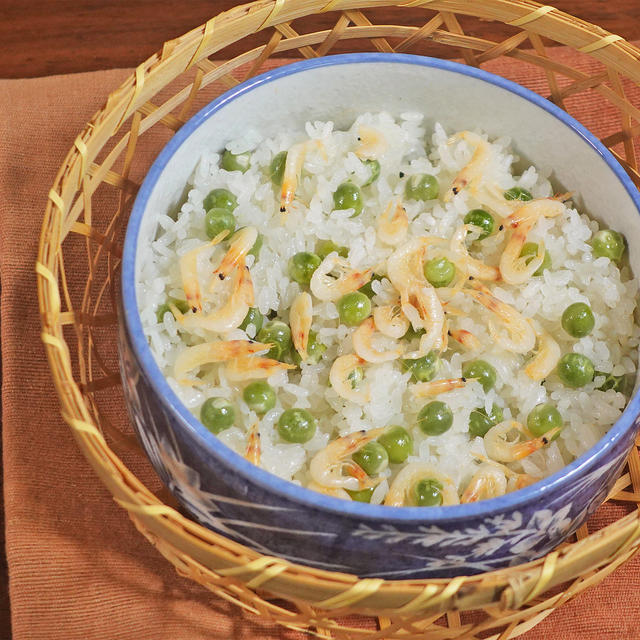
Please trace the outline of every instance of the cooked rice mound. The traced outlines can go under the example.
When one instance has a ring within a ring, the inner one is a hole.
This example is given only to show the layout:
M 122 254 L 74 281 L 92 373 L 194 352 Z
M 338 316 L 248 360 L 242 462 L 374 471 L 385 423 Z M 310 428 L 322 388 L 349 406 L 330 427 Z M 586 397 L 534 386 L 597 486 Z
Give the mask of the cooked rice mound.
M 340 356 L 353 353 L 352 335 L 358 328 L 341 325 L 336 302 L 313 299 L 312 329 L 326 349 L 320 361 L 275 373 L 267 379 L 276 392 L 276 407 L 259 417 L 243 402 L 242 391 L 248 382 L 227 379 L 225 363 L 204 364 L 177 381 L 174 376 L 175 359 L 186 347 L 219 340 L 247 340 L 256 338 L 254 325 L 217 334 L 202 328 L 185 329 L 170 311 L 159 320 L 156 311 L 167 299 L 186 300 L 179 259 L 193 249 L 210 244 L 197 255 L 197 277 L 201 285 L 204 312 L 215 308 L 230 296 L 233 278 L 227 278 L 211 291 L 210 279 L 229 247 L 228 241 L 212 245 L 205 231 L 204 199 L 213 188 L 226 188 L 237 197 L 236 228 L 254 226 L 264 238 L 258 258 L 247 256 L 256 306 L 262 314 L 289 323 L 290 306 L 301 292 L 310 290 L 289 278 L 288 260 L 299 251 L 315 252 L 318 240 L 330 240 L 348 249 L 348 266 L 355 270 L 371 269 L 385 277 L 387 261 L 399 247 L 383 243 L 377 233 L 380 216 L 394 199 L 403 205 L 409 223 L 405 241 L 426 235 L 450 240 L 471 209 L 482 208 L 494 214 L 497 232 L 479 241 L 473 229 L 465 242 L 471 256 L 487 265 L 497 266 L 512 231 L 497 228 L 504 221 L 473 188 L 462 188 L 445 202 L 450 186 L 474 158 L 475 144 L 437 124 L 428 131 L 421 113 L 403 113 L 397 119 L 385 112 L 360 115 L 348 131 L 335 131 L 332 122 L 308 122 L 304 131 L 286 131 L 266 140 L 252 130 L 226 146 L 233 154 L 251 152 L 251 166 L 245 173 L 220 169 L 221 154 L 213 150 L 201 158 L 190 182 L 187 198 L 176 216 L 158 214 L 156 236 L 138 260 L 137 292 L 141 319 L 154 356 L 174 391 L 197 418 L 206 399 L 223 397 L 235 405 L 235 424 L 218 434 L 220 441 L 245 456 L 249 431 L 255 423 L 260 436 L 260 466 L 282 478 L 308 486 L 310 460 L 334 439 L 358 431 L 402 424 L 414 438 L 413 454 L 401 465 L 391 465 L 381 472 L 370 502 L 383 503 L 394 478 L 409 462 L 422 462 L 436 470 L 462 494 L 487 455 L 483 437 L 469 437 L 469 413 L 481 406 L 489 412 L 494 404 L 502 408 L 504 418 L 527 425 L 527 416 L 537 404 L 551 402 L 562 415 L 563 428 L 558 438 L 520 460 L 507 463 L 508 471 L 537 479 L 557 471 L 593 446 L 620 416 L 629 398 L 614 389 L 602 390 L 602 374 L 577 390 L 564 385 L 554 370 L 542 380 L 533 380 L 524 370 L 536 354 L 536 348 L 524 354 L 513 352 L 488 331 L 491 312 L 463 292 L 454 293 L 445 306 L 448 329 L 465 330 L 477 337 L 480 349 L 470 351 L 449 337 L 435 379 L 461 378 L 465 362 L 482 358 L 497 370 L 496 385 L 486 393 L 475 379 L 436 396 L 416 398 L 410 372 L 404 371 L 399 359 L 365 365 L 365 381 L 369 402 L 357 404 L 339 395 L 328 381 L 331 365 Z M 526 239 L 543 245 L 551 258 L 551 267 L 519 284 L 508 285 L 504 280 L 483 282 L 491 294 L 531 321 L 537 335 L 545 331 L 557 344 L 562 354 L 573 351 L 589 357 L 596 371 L 619 376 L 635 373 L 639 331 L 634 319 L 637 285 L 628 267 L 594 255 L 590 242 L 600 225 L 567 199 L 556 217 L 539 217 Z M 482 167 L 481 182 L 500 194 L 515 186 L 528 190 L 535 200 L 555 196 L 549 178 L 532 167 L 523 167 L 511 150 L 508 138 L 488 141 L 490 155 Z M 363 125 L 378 132 L 385 145 L 379 153 L 380 175 L 372 184 L 362 187 L 363 213 L 351 218 L 352 210 L 334 210 L 333 192 L 346 180 L 362 186 L 370 178 L 370 167 L 357 156 Z M 305 156 L 293 203 L 281 214 L 280 190 L 270 180 L 269 167 L 276 154 L 308 139 L 320 141 Z M 294 407 L 307 409 L 317 421 L 316 434 L 305 444 L 283 442 L 275 426 L 283 410 Z M 434 399 L 446 402 L 453 414 L 453 424 L 443 435 L 425 435 L 416 423 L 419 410 Z M 562 312 L 573 302 L 589 303 L 595 319 L 594 329 L 584 338 L 572 338 L 561 327 Z M 439 198 L 426 201 L 405 198 L 405 184 L 413 174 L 435 175 L 439 184 Z M 397 304 L 398 292 L 387 277 L 372 281 L 372 307 Z M 381 341 L 378 348 L 400 345 L 407 352 L 417 352 L 421 338 Z

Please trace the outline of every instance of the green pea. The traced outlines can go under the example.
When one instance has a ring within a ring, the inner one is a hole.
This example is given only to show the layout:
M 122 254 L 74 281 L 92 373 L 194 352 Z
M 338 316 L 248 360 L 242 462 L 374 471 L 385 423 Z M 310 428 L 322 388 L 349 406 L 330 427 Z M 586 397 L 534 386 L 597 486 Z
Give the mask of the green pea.
M 424 329 L 415 330 L 411 324 L 402 338 L 402 339 L 408 341 L 419 338 L 425 333 Z
M 317 364 L 321 359 L 327 348 L 324 344 L 318 341 L 316 331 L 310 330 L 308 339 L 307 350 L 308 357 L 307 358 L 307 363 L 312 364 Z
M 557 367 L 557 373 L 564 385 L 573 388 L 579 388 L 592 381 L 595 374 L 593 363 L 588 357 L 578 353 L 566 353 L 559 361 Z
M 252 247 L 248 253 L 248 255 L 253 255 L 257 259 L 263 244 L 263 235 L 260 233 L 258 233 L 255 241 Z M 237 229 L 234 234 L 229 238 L 232 243 L 236 236 L 241 230 L 245 228 L 244 226 Z
M 533 197 L 531 193 L 528 190 L 518 186 L 514 186 L 503 193 L 505 200 L 510 200 L 531 201 Z
M 251 153 L 247 152 L 236 154 L 233 153 L 228 150 L 225 150 L 221 160 L 221 168 L 227 171 L 239 171 L 243 173 L 249 169 L 250 165 Z
M 347 376 L 347 380 L 349 380 L 351 384 L 352 389 L 355 389 L 364 378 L 364 369 L 361 367 L 355 367 Z
M 611 373 L 608 373 L 597 371 L 596 370 L 593 377 L 604 376 L 605 380 L 599 388 L 598 386 L 598 390 L 605 391 L 612 389 L 617 392 L 622 393 L 628 396 L 633 387 L 633 381 L 632 376 L 625 374 L 619 376 L 615 376 Z
M 323 260 L 330 254 L 334 252 L 338 253 L 339 256 L 345 258 L 348 256 L 348 248 L 343 246 L 339 246 L 331 240 L 319 240 L 316 244 L 315 250 L 317 255 Z
M 204 199 L 203 204 L 205 211 L 216 208 L 221 208 L 233 212 L 237 206 L 237 198 L 232 192 L 224 188 L 220 188 L 211 190 L 209 193 Z
M 271 180 L 274 185 L 280 187 L 282 183 L 287 157 L 287 151 L 281 151 L 275 155 L 270 164 L 269 175 Z
M 215 434 L 219 433 L 233 425 L 235 417 L 235 412 L 234 408 L 228 401 L 223 398 L 208 398 L 201 407 L 200 415 L 200 419 L 203 425 L 210 431 Z
M 497 375 L 495 368 L 490 364 L 483 360 L 474 360 L 464 364 L 462 368 L 462 377 L 469 379 L 476 379 L 482 386 L 485 393 L 487 392 L 495 386 Z
M 366 444 L 352 455 L 352 459 L 364 470 L 367 475 L 372 476 L 377 474 L 387 468 L 389 460 L 386 449 L 377 442 L 373 441 Z
M 317 340 L 317 333 L 311 329 L 309 332 L 307 347 L 307 358 L 305 362 L 308 364 L 317 364 L 322 357 L 327 347 Z M 292 358 L 295 364 L 299 366 L 303 360 L 295 349 L 292 349 Z
M 186 313 L 190 311 L 189 305 L 186 301 L 173 298 L 168 298 L 166 302 L 159 306 L 156 311 L 156 316 L 158 323 L 162 323 L 164 321 L 164 317 L 167 312 L 171 312 L 170 304 L 174 305 L 181 313 Z
M 363 293 L 357 291 L 343 295 L 337 302 L 337 306 L 341 322 L 348 326 L 357 326 L 363 322 L 371 313 L 371 300 Z
M 594 317 L 591 308 L 586 304 L 579 301 L 568 306 L 565 310 L 562 315 L 561 323 L 564 330 L 571 336 L 575 338 L 581 338 L 586 336 L 593 330 L 595 323 Z
M 295 408 L 284 410 L 278 421 L 277 428 L 280 437 L 285 441 L 293 443 L 305 443 L 312 439 L 316 431 L 316 422 L 312 415 L 305 409 Z
M 356 217 L 363 211 L 363 203 L 360 189 L 354 184 L 347 181 L 339 185 L 333 195 L 334 210 L 340 210 L 353 209 L 354 211 L 351 217 Z
M 503 421 L 503 414 L 502 410 L 498 405 L 493 403 L 489 414 L 484 407 L 477 408 L 471 411 L 469 418 L 469 435 L 472 437 L 484 437 L 490 428 Z
M 264 317 L 261 313 L 257 308 L 250 308 L 247 313 L 239 328 L 245 331 L 250 323 L 255 327 L 256 333 L 259 333 L 263 325 Z
M 290 258 L 288 265 L 288 271 L 291 278 L 300 284 L 304 285 L 308 285 L 313 274 L 322 261 L 318 255 L 308 252 L 299 252 Z
M 520 253 L 520 257 L 532 256 L 531 259 L 525 260 L 527 266 L 533 258 L 538 252 L 538 244 L 533 242 L 526 242 L 523 246 Z M 538 276 L 542 275 L 543 271 L 552 267 L 551 258 L 548 251 L 545 250 L 542 263 L 538 269 L 533 274 L 533 276 Z
M 562 426 L 563 422 L 561 415 L 553 404 L 547 403 L 543 403 L 535 406 L 529 414 L 527 418 L 527 428 L 534 437 L 540 437 L 552 429 Z
M 405 195 L 407 199 L 425 201 L 432 200 L 438 197 L 439 193 L 439 184 L 435 176 L 428 174 L 416 174 L 409 177 L 405 186 Z
M 269 321 L 257 334 L 256 341 L 267 344 L 273 344 L 266 356 L 273 359 L 280 360 L 289 352 L 292 343 L 291 338 L 291 331 L 288 325 L 281 321 L 277 320 Z
M 243 390 L 243 398 L 248 407 L 259 415 L 262 415 L 275 407 L 276 401 L 276 395 L 274 389 L 266 382 L 262 380 L 258 380 L 251 383 Z
M 398 464 L 404 462 L 413 451 L 413 439 L 407 430 L 400 426 L 391 426 L 376 440 L 384 447 L 388 455 L 389 463 Z
M 448 286 L 452 281 L 455 275 L 455 265 L 446 258 L 442 257 L 440 258 L 434 258 L 428 261 L 424 265 L 424 275 L 433 287 L 438 288 Z
M 481 240 L 487 237 L 493 233 L 495 223 L 493 218 L 490 213 L 482 209 L 473 209 L 468 212 L 463 219 L 464 223 L 478 227 L 481 231 L 478 240 Z
M 418 414 L 418 424 L 420 428 L 425 434 L 433 436 L 441 435 L 450 429 L 453 423 L 453 415 L 451 410 L 446 403 L 439 401 L 432 401 L 424 406 Z
M 428 382 L 434 378 L 439 367 L 440 361 L 438 355 L 438 351 L 432 350 L 424 356 L 413 359 L 401 359 L 402 370 L 411 372 L 413 380 L 417 382 Z
M 362 161 L 364 165 L 368 167 L 370 171 L 370 175 L 368 179 L 361 185 L 364 187 L 370 185 L 378 179 L 380 174 L 381 169 L 379 161 L 374 159 L 368 159 Z
M 248 253 L 248 255 L 253 255 L 257 259 L 263 244 L 263 235 L 260 233 L 258 233 L 254 244 L 251 249 Z
M 366 503 L 370 503 L 374 488 L 372 487 L 367 489 L 359 490 L 346 490 L 349 495 L 353 501 L 363 502 Z
M 413 497 L 416 506 L 422 506 L 426 507 L 441 506 L 443 502 L 442 492 L 443 488 L 442 484 L 438 481 L 434 479 L 422 479 L 416 483 L 413 489 Z
M 223 231 L 227 230 L 229 233 L 227 236 L 228 239 L 234 232 L 236 227 L 236 220 L 234 215 L 229 210 L 222 208 L 213 208 L 206 212 L 205 221 L 205 228 L 207 236 L 211 239 L 215 238 L 219 234 Z
M 375 294 L 372 288 L 372 283 L 375 281 L 381 281 L 384 276 L 374 273 L 372 276 L 370 281 L 361 287 L 358 291 L 364 293 L 368 298 L 372 298 Z
M 597 231 L 592 240 L 593 253 L 595 257 L 606 257 L 615 262 L 617 262 L 621 259 L 625 249 L 625 240 L 623 235 L 616 231 L 609 229 Z

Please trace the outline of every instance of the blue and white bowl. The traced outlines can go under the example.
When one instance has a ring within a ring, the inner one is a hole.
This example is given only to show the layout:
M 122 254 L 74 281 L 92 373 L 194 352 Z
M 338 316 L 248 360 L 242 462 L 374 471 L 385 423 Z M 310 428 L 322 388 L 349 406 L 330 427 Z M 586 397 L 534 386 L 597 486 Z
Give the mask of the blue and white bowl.
M 395 115 L 412 109 L 426 113 L 428 122 L 440 121 L 450 130 L 481 129 L 493 136 L 511 136 L 518 154 L 544 171 L 548 168 L 557 187 L 569 186 L 579 194 L 581 208 L 611 227 L 622 230 L 628 239 L 631 267 L 640 274 L 640 196 L 610 152 L 580 124 L 550 102 L 512 82 L 474 68 L 437 59 L 397 54 L 349 54 L 309 60 L 270 71 L 237 86 L 208 105 L 179 130 L 153 164 L 137 196 L 127 231 L 122 272 L 121 366 L 127 403 L 138 435 L 158 474 L 184 507 L 197 521 L 260 552 L 320 568 L 393 579 L 443 577 L 482 572 L 529 561 L 547 553 L 582 524 L 606 497 L 621 469 L 638 430 L 640 397 L 635 393 L 620 419 L 594 447 L 556 474 L 522 490 L 479 503 L 433 508 L 378 506 L 329 497 L 285 481 L 253 465 L 225 446 L 192 415 L 171 389 L 155 361 L 142 329 L 136 297 L 137 246 L 154 238 L 158 216 L 176 205 L 203 150 L 223 148 L 228 141 L 242 134 L 248 122 L 269 137 L 286 127 L 301 128 L 307 120 L 333 120 L 337 127 L 348 127 L 361 112 L 385 110 Z

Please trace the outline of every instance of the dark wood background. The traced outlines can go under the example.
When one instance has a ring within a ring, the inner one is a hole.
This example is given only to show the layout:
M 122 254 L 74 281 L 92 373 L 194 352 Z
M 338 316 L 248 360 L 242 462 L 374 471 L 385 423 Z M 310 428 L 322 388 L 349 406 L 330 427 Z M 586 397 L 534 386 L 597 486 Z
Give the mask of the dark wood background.
M 32 77 L 113 68 L 134 67 L 159 49 L 164 41 L 174 38 L 198 26 L 214 15 L 241 3 L 236 0 L 0 0 L 0 78 Z M 549 0 L 557 8 L 600 26 L 629 40 L 640 40 L 640 0 Z M 507 33 L 500 24 L 475 22 L 469 33 L 476 36 L 493 37 Z M 395 7 L 376 10 L 376 22 L 394 23 Z M 335 21 L 335 14 L 329 13 L 315 18 L 317 29 L 326 28 Z M 417 26 L 424 22 L 425 10 L 407 10 Z M 233 48 L 228 48 L 224 55 L 233 55 Z

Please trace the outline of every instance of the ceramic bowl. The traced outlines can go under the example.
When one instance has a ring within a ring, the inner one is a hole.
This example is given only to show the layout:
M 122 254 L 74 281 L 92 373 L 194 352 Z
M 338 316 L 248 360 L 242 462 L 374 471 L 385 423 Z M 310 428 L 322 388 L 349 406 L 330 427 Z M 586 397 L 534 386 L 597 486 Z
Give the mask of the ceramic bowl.
M 620 419 L 597 445 L 559 472 L 527 488 L 487 501 L 457 506 L 430 508 L 408 507 L 394 508 L 340 500 L 305 489 L 256 467 L 225 446 L 194 417 L 173 392 L 154 360 L 141 326 L 136 298 L 137 246 L 154 238 L 158 215 L 176 206 L 203 149 L 222 149 L 229 140 L 240 135 L 247 123 L 269 136 L 286 127 L 302 128 L 308 119 L 334 120 L 337 128 L 348 127 L 360 112 L 386 110 L 395 115 L 414 109 L 426 114 L 427 124 L 439 121 L 449 130 L 482 129 L 492 137 L 510 136 L 520 157 L 551 173 L 555 188 L 576 191 L 580 209 L 627 235 L 632 269 L 640 274 L 640 200 L 636 189 L 607 149 L 575 120 L 543 98 L 511 82 L 478 69 L 442 60 L 399 54 L 347 54 L 304 61 L 273 70 L 241 84 L 209 104 L 178 131 L 154 162 L 136 198 L 126 236 L 122 273 L 121 365 L 127 402 L 138 436 L 157 472 L 188 513 L 203 525 L 261 552 L 320 568 L 393 579 L 456 576 L 522 563 L 544 555 L 577 529 L 606 497 L 622 467 L 637 432 L 640 396 L 634 395 Z

